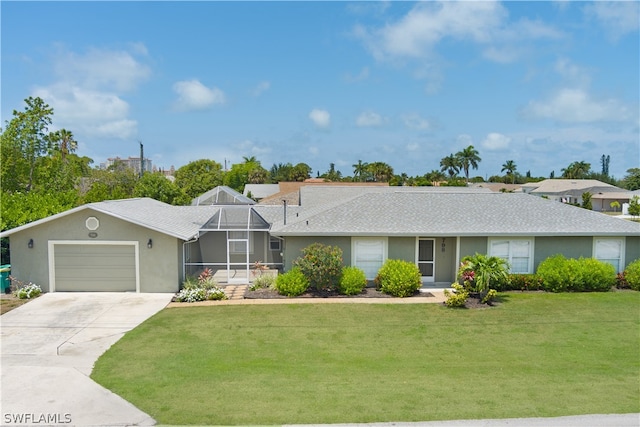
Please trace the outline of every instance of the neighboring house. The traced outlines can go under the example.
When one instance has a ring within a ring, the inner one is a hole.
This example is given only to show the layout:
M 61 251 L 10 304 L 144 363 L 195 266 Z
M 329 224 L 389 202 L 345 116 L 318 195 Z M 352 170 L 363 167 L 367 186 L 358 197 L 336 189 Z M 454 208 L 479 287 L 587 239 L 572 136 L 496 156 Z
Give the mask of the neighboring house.
M 640 197 L 640 190 L 631 191 L 625 190 L 614 192 L 597 193 L 592 195 L 592 206 L 594 211 L 611 212 L 620 212 L 624 213 L 624 207 L 628 208 L 628 204 L 633 197 Z M 619 207 L 615 208 L 610 205 L 614 202 L 618 202 Z
M 259 202 L 259 201 L 263 199 L 279 192 L 280 188 L 279 184 L 245 184 L 243 195 L 251 198 Z
M 449 285 L 455 278 L 460 259 L 477 252 L 503 257 L 510 262 L 512 272 L 533 273 L 540 262 L 551 255 L 561 253 L 568 257 L 594 257 L 613 264 L 619 272 L 633 260 L 640 258 L 640 224 L 521 193 L 505 194 L 461 187 L 394 187 L 310 185 L 298 188 L 297 204 L 255 204 L 227 187 L 219 187 L 198 198 L 193 206 L 172 206 L 147 198 L 92 203 L 1 233 L 0 237 L 10 237 L 12 274 L 20 280 L 36 282 L 46 291 L 107 291 L 176 292 L 185 277 L 211 267 L 221 282 L 249 281 L 251 266 L 257 262 L 281 270 L 288 270 L 303 248 L 315 242 L 339 246 L 343 251 L 344 264 L 361 267 L 371 280 L 386 259 L 402 259 L 416 263 L 422 273 L 424 284 Z
M 510 184 L 494 182 L 482 182 L 480 183 L 474 183 L 470 184 L 470 188 L 486 188 L 494 192 L 507 192 L 511 193 L 518 192 L 522 192 L 522 184 Z
M 596 195 L 604 196 L 608 193 L 624 193 L 627 191 L 621 188 L 596 180 L 588 179 L 547 179 L 542 181 L 533 183 L 529 183 L 522 185 L 523 192 L 530 194 L 547 198 L 551 200 L 574 204 L 582 204 L 582 194 L 589 192 L 592 196 L 592 202 L 593 210 L 599 211 L 604 210 L 600 203 L 593 204 L 593 196 Z

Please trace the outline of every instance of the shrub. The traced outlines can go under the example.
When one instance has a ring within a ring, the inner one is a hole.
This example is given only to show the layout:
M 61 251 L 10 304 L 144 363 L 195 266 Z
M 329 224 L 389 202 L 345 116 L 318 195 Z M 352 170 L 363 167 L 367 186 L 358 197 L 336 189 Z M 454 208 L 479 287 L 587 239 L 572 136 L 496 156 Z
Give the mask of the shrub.
M 485 294 L 491 287 L 502 287 L 507 282 L 508 272 L 508 263 L 503 259 L 498 257 L 485 255 L 477 253 L 473 256 L 467 256 L 463 258 L 458 273 L 458 275 L 469 290 Z
M 575 292 L 592 291 L 608 291 L 616 282 L 616 275 L 614 267 L 610 264 L 591 258 L 568 259 L 561 255 L 555 255 L 541 262 L 538 268 L 537 275 L 542 281 L 544 289 L 551 292 L 562 292 L 571 291 Z
M 275 289 L 282 295 L 291 296 L 298 296 L 304 293 L 309 287 L 309 281 L 299 268 L 295 267 L 285 273 L 277 276 L 275 283 Z
M 640 259 L 634 261 L 628 265 L 624 272 L 624 276 L 625 280 L 630 288 L 637 291 L 640 291 Z
M 381 291 L 390 295 L 398 297 L 405 297 L 413 295 L 422 285 L 421 274 L 419 268 L 413 263 L 402 260 L 390 260 L 386 261 L 379 271 L 375 280 Z
M 446 289 L 444 291 L 444 296 L 446 297 L 445 304 L 448 307 L 465 307 L 466 302 L 469 296 L 469 292 L 463 286 L 458 283 L 453 283 L 451 287 L 455 290 L 452 292 Z
M 176 296 L 176 300 L 179 302 L 195 302 L 209 300 L 224 300 L 229 299 L 222 288 L 220 288 L 213 278 L 213 273 L 210 269 L 206 268 L 199 274 L 198 278 L 191 276 L 187 277 L 183 283 L 182 288 Z
M 338 286 L 343 267 L 342 256 L 342 250 L 338 247 L 327 246 L 320 243 L 314 243 L 303 249 L 303 255 L 293 262 L 294 267 L 297 267 L 307 279 L 310 285 L 317 290 L 336 290 Z
M 344 268 L 342 272 L 342 276 L 340 280 L 338 289 L 341 294 L 348 295 L 355 295 L 361 293 L 366 286 L 367 280 L 364 271 L 357 267 L 350 266 Z
M 507 280 L 502 288 L 497 288 L 497 290 L 520 290 L 524 291 L 531 290 L 543 290 L 543 285 L 542 281 L 538 275 L 532 274 L 511 274 L 507 276 Z
M 274 288 L 276 277 L 275 275 L 268 274 L 264 274 L 256 277 L 253 281 L 249 287 L 250 290 Z
M 536 274 L 542 279 L 544 290 L 551 292 L 564 292 L 568 290 L 568 286 L 570 275 L 570 273 L 566 258 L 562 255 L 558 254 L 546 259 L 539 264 Z
M 42 293 L 40 286 L 30 282 L 26 284 L 19 282 L 20 284 L 18 288 L 14 292 L 15 296 L 20 299 L 29 299 L 34 298 L 38 296 Z
M 200 287 L 196 287 L 194 288 L 183 288 L 176 296 L 176 300 L 180 302 L 195 302 L 209 300 L 225 300 L 228 298 L 226 294 L 223 289 L 219 288 L 211 288 L 207 289 Z

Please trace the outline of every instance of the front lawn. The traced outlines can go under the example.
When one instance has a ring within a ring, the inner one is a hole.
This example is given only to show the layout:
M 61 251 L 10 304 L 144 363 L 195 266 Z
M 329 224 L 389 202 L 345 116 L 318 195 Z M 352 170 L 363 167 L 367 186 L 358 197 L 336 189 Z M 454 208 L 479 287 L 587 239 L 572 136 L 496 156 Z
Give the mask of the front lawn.
M 162 424 L 240 425 L 299 423 L 350 423 L 520 417 L 541 417 L 593 413 L 619 413 L 640 412 L 640 341 L 640 293 L 632 292 L 572 294 L 505 294 L 501 306 L 478 310 L 450 309 L 434 304 L 345 304 L 218 306 L 165 309 L 128 334 L 98 360 L 91 378 L 138 406 Z

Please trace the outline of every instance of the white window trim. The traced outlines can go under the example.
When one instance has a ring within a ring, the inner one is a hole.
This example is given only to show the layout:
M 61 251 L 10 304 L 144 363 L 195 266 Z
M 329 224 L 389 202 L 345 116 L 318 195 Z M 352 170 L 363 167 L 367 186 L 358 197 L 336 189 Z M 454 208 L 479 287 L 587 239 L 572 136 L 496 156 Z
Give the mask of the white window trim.
M 515 241 L 528 241 L 530 245 L 530 250 L 528 264 L 526 273 L 514 273 L 517 274 L 532 274 L 534 273 L 533 269 L 535 249 L 534 245 L 535 243 L 535 238 L 519 237 L 495 237 L 488 239 L 488 244 L 487 253 L 490 257 L 494 255 L 491 253 L 492 245 L 495 242 L 506 241 L 510 242 Z M 511 266 L 511 246 L 510 244 L 509 257 L 508 261 Z
M 49 292 L 55 292 L 55 245 L 109 245 L 126 246 L 130 245 L 134 247 L 135 269 L 136 293 L 140 293 L 140 274 L 139 251 L 139 241 L 107 241 L 85 240 L 60 240 L 56 241 L 48 240 L 48 256 L 49 278 Z
M 357 266 L 356 261 L 356 245 L 358 241 L 382 241 L 383 245 L 382 264 L 384 265 L 388 257 L 388 237 L 353 237 L 351 240 L 351 266 Z M 368 280 L 373 280 L 375 277 L 367 277 Z
M 626 239 L 623 237 L 593 237 L 592 257 L 597 260 L 596 256 L 597 242 L 600 241 L 617 241 L 621 242 L 620 250 L 621 250 L 619 261 L 618 271 L 615 273 L 620 273 L 624 271 L 625 263 L 625 253 L 626 249 L 625 247 Z

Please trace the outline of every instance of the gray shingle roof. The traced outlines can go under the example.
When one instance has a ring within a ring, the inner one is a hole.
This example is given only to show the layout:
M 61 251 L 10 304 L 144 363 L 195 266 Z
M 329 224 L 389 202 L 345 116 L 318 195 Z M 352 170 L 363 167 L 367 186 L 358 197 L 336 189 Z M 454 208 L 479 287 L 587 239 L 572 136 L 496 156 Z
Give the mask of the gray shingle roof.
M 309 212 L 303 211 L 299 217 L 289 218 L 287 225 L 273 224 L 272 234 L 283 236 L 353 235 L 408 236 L 424 235 L 430 236 L 545 235 L 640 235 L 640 224 L 533 196 L 521 193 L 478 193 L 462 192 L 454 193 L 396 190 L 390 187 L 389 191 L 372 191 L 323 209 L 313 209 Z

